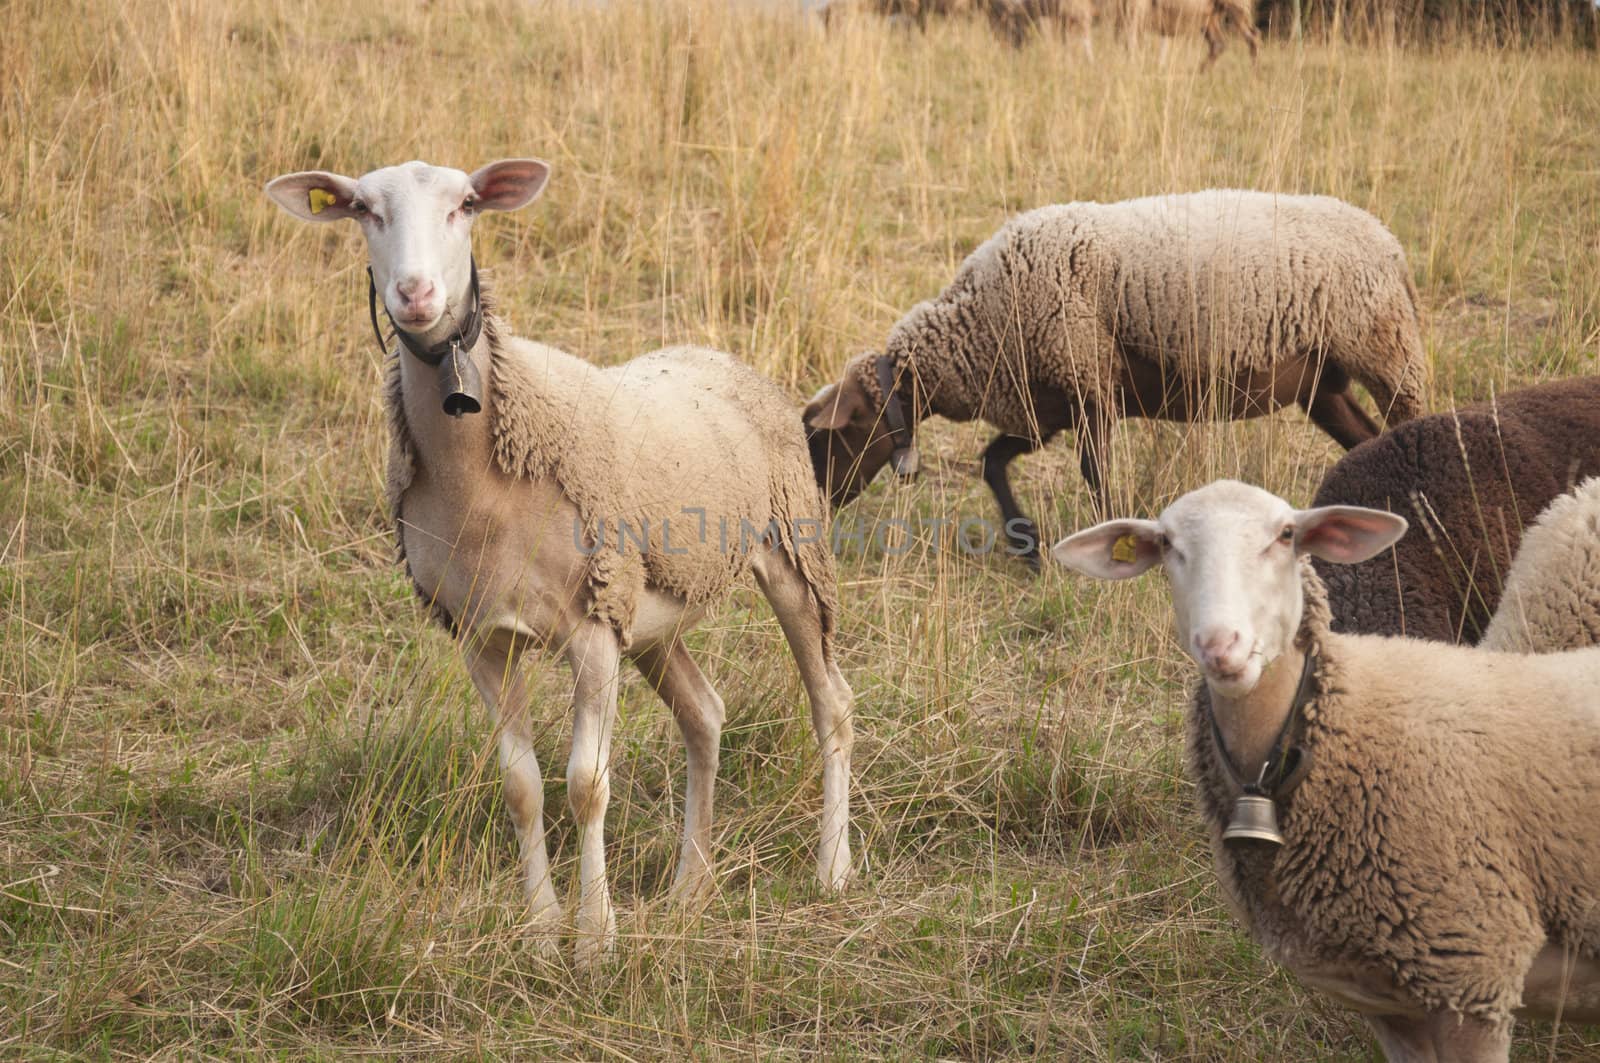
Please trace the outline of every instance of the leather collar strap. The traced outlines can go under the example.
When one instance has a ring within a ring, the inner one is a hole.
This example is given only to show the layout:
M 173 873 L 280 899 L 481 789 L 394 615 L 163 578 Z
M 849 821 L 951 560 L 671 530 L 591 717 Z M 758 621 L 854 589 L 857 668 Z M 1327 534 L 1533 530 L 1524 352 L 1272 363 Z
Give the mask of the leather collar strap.
M 905 410 L 898 391 L 894 361 L 889 355 L 882 355 L 875 361 L 876 379 L 884 398 L 884 413 L 892 442 L 896 451 L 904 451 L 910 448 L 912 441 Z
M 437 368 L 454 349 L 470 351 L 476 343 L 481 332 L 483 317 L 478 274 L 475 257 L 470 260 L 471 280 L 470 287 L 471 303 L 464 319 L 452 335 L 434 346 L 423 346 L 409 333 L 390 320 L 396 335 L 410 353 L 429 366 Z M 386 355 L 389 349 L 378 322 L 378 302 L 375 282 L 370 265 L 367 270 L 369 278 L 369 313 L 375 337 Z M 385 306 L 385 317 L 389 316 Z
M 1317 655 L 1308 652 L 1295 694 L 1278 735 L 1255 780 L 1250 782 L 1241 775 L 1228 751 L 1213 710 L 1208 707 L 1212 735 L 1223 765 L 1233 781 L 1244 793 L 1275 800 L 1293 790 L 1304 777 L 1310 766 L 1310 756 L 1302 747 L 1290 744 L 1296 734 L 1302 730 L 1304 722 L 1303 709 L 1314 695 L 1314 677 Z

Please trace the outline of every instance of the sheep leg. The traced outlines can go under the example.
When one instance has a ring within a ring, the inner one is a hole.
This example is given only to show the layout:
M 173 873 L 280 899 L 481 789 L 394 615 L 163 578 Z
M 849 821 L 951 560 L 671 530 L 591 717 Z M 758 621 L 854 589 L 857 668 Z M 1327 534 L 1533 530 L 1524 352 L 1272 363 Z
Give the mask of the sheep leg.
M 1378 426 L 1349 393 L 1347 378 L 1336 379 L 1326 368 L 1321 381 L 1313 385 L 1314 391 L 1301 394 L 1297 402 L 1313 422 L 1347 450 L 1380 434 Z
M 1098 519 L 1108 519 L 1111 509 L 1111 499 L 1101 469 L 1108 458 L 1107 447 L 1113 419 L 1094 404 L 1085 404 L 1076 429 L 1081 472 L 1094 497 Z
M 774 610 L 795 659 L 811 706 L 812 720 L 822 761 L 823 781 L 823 804 L 817 862 L 818 879 L 829 889 L 842 889 L 852 872 L 849 838 L 849 794 L 851 754 L 853 746 L 852 692 L 824 644 L 821 615 L 811 590 L 791 560 L 778 548 L 770 548 L 757 555 L 753 567 L 759 586 Z
M 636 666 L 675 716 L 686 748 L 687 776 L 682 849 L 673 884 L 673 894 L 679 901 L 688 901 L 704 894 L 713 883 L 710 855 L 713 797 L 719 761 L 720 732 L 725 719 L 724 704 L 679 640 L 645 650 L 636 656 Z
M 1201 69 L 1204 70 L 1213 65 L 1224 49 L 1226 43 L 1216 16 L 1212 14 L 1207 20 L 1203 27 L 1202 34 L 1208 46 L 1208 56 L 1202 61 Z
M 562 914 L 551 878 L 543 822 L 544 793 L 540 769 L 527 733 L 529 701 L 520 662 L 522 649 L 509 637 L 493 637 L 466 656 L 470 677 L 499 729 L 499 752 L 505 800 L 519 839 L 525 891 L 528 902 L 533 941 L 540 951 L 550 956 L 556 948 L 555 932 Z
M 1242 16 L 1237 16 L 1236 22 L 1245 40 L 1248 47 L 1252 63 L 1258 62 L 1259 57 L 1260 35 L 1255 26 Z
M 614 949 L 616 930 L 605 865 L 604 820 L 609 798 L 609 762 L 612 733 L 616 714 L 620 659 L 617 633 L 606 623 L 588 620 L 569 639 L 565 656 L 574 676 L 573 731 L 567 778 L 569 802 L 578 828 L 580 843 L 580 891 L 576 922 L 576 963 L 581 968 L 591 968 Z
M 996 437 L 986 448 L 981 457 L 982 476 L 998 503 L 1005 535 L 1014 552 L 1033 569 L 1038 570 L 1040 535 L 1035 522 L 1021 511 L 1009 481 L 1008 466 L 1016 457 L 1033 452 L 1054 436 L 1053 431 L 1037 441 L 1029 437 L 1004 433 Z

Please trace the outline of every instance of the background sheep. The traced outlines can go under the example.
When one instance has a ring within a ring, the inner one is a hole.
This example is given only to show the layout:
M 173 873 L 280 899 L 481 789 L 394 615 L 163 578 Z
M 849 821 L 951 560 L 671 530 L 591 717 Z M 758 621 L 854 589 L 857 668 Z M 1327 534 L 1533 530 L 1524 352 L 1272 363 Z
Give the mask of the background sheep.
M 1155 520 L 1114 520 L 1071 536 L 1053 548 L 1055 558 L 1092 577 L 1123 580 L 1162 563 L 1169 580 L 1180 642 L 1204 673 L 1188 714 L 1188 753 L 1221 884 L 1233 911 L 1272 958 L 1307 984 L 1364 1013 L 1390 1060 L 1507 1060 L 1514 1013 L 1590 1022 L 1600 1018 L 1600 766 L 1600 648 L 1540 656 L 1504 655 L 1414 640 L 1333 634 L 1323 590 L 1305 555 L 1342 565 L 1375 555 L 1405 532 L 1403 517 L 1344 505 L 1296 511 L 1274 495 L 1238 482 L 1220 481 L 1179 498 Z M 1268 797 L 1278 811 L 1281 844 L 1225 837 L 1243 793 Z
M 1351 451 L 1327 473 L 1315 496 L 1316 505 L 1349 504 L 1396 511 L 1409 517 L 1412 527 L 1392 551 L 1356 565 L 1317 565 L 1327 586 L 1336 630 L 1477 643 L 1492 617 L 1525 526 L 1577 480 L 1600 474 L 1600 378 L 1584 377 L 1544 384 L 1500 395 L 1495 400 L 1411 421 Z
M 834 29 L 843 21 L 861 14 L 875 15 L 895 21 L 911 22 L 924 32 L 931 17 L 947 17 L 965 13 L 974 6 L 972 0 L 829 0 L 819 8 L 824 27 Z M 977 0 L 981 5 L 989 0 Z
M 519 209 L 542 191 L 549 169 L 538 160 L 505 160 L 469 174 L 416 162 L 374 171 L 357 180 L 319 171 L 285 175 L 266 187 L 279 206 L 302 221 L 359 220 L 371 258 L 374 329 L 378 294 L 403 341 L 388 370 L 389 494 L 399 548 L 419 594 L 456 635 L 474 684 L 499 725 L 506 800 L 520 839 L 533 924 L 546 931 L 561 918 L 544 848 L 542 780 L 527 730 L 529 707 L 520 664 L 530 645 L 562 653 L 574 675 L 573 734 L 566 786 L 581 838 L 578 959 L 587 964 L 611 947 L 615 934 L 603 835 L 621 657 L 628 656 L 672 711 L 684 736 L 688 765 L 683 842 L 673 890 L 689 896 L 711 886 L 711 812 L 724 707 L 681 640 L 742 572 L 751 569 L 780 621 L 806 685 L 823 761 L 823 820 L 817 867 L 824 886 L 838 888 L 849 876 L 848 813 L 851 691 L 833 662 L 834 572 L 821 501 L 785 394 L 727 354 L 695 348 L 663 350 L 603 372 L 556 349 L 505 335 L 479 283 L 470 245 L 470 224 L 479 211 Z M 483 379 L 482 416 L 451 416 L 462 377 Z
M 984 0 L 981 4 L 995 32 L 1015 46 L 1023 45 L 1033 30 L 1044 32 L 1051 27 L 1062 41 L 1078 40 L 1087 58 L 1093 58 L 1092 31 L 1094 11 L 1090 0 Z
M 1243 37 L 1254 61 L 1258 55 L 1261 37 L 1255 27 L 1254 0 L 1105 0 L 1130 48 L 1136 48 L 1144 31 L 1148 30 L 1163 37 L 1163 54 L 1166 47 L 1166 39 L 1198 32 L 1208 45 L 1208 53 L 1201 67 L 1211 66 L 1226 47 L 1229 30 Z
M 1363 384 L 1391 424 L 1422 413 L 1427 374 L 1414 291 L 1403 250 L 1376 218 L 1335 198 L 1214 190 L 1105 204 L 1077 202 L 1021 213 L 970 255 L 944 293 L 911 309 L 892 330 L 883 353 L 867 352 L 849 362 L 840 381 L 820 390 L 804 411 L 818 478 L 838 506 L 850 501 L 894 454 L 908 455 L 915 422 L 935 414 L 959 421 L 981 418 L 1002 431 L 983 453 L 983 476 L 995 494 L 1013 550 L 1036 561 L 1038 530 L 1020 510 L 1009 484 L 1007 464 L 1069 428 L 1077 432 L 1081 471 L 1104 511 L 1110 503 L 1103 468 L 1110 429 L 1120 416 L 1184 420 L 1249 418 L 1295 403 L 1346 449 L 1378 434 L 1377 426 L 1348 393 L 1351 379 Z
M 1573 491 L 1558 497 L 1525 532 L 1505 581 L 1504 593 L 1484 635 L 1481 647 L 1496 651 L 1545 653 L 1600 645 L 1600 476 L 1586 481 Z

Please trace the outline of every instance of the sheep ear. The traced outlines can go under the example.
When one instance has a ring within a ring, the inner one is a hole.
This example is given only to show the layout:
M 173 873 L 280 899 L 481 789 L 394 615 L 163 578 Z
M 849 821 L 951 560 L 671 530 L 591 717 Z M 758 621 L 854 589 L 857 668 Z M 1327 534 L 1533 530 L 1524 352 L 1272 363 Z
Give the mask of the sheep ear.
M 1101 579 L 1125 579 L 1141 574 L 1161 560 L 1161 534 L 1159 524 L 1151 520 L 1121 519 L 1103 523 L 1077 533 L 1057 543 L 1051 550 L 1052 557 L 1060 563 L 1080 573 Z
M 1404 517 L 1388 512 L 1356 506 L 1327 506 L 1296 512 L 1294 520 L 1296 554 L 1307 553 L 1327 561 L 1343 564 L 1356 564 L 1371 558 L 1394 544 L 1405 534 L 1409 524 Z
M 852 390 L 842 388 L 837 383 L 826 386 L 818 392 L 808 404 L 804 413 L 804 421 L 809 429 L 821 431 L 836 431 L 844 428 L 865 408 L 859 394 Z
M 355 218 L 353 205 L 356 195 L 356 181 L 342 175 L 321 171 L 304 171 L 277 177 L 265 186 L 266 194 L 288 213 L 304 221 L 324 222 Z
M 469 180 L 478 198 L 478 209 L 509 211 L 518 209 L 532 202 L 543 190 L 549 177 L 550 167 L 541 160 L 526 158 L 500 160 L 490 163 L 471 174 Z

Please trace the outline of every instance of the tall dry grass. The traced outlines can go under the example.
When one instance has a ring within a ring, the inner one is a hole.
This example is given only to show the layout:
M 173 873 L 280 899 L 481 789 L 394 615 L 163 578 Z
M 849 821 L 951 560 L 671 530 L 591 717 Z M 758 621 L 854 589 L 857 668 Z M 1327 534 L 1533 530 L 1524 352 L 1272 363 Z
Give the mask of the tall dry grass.
M 1427 310 L 1439 405 L 1593 367 L 1600 344 L 1600 76 L 1579 51 L 1271 45 L 1254 69 L 1236 51 L 1202 78 L 1198 46 L 1132 55 L 1103 39 L 1091 68 L 1070 45 L 1007 50 L 978 25 L 938 24 L 924 37 L 865 22 L 831 38 L 786 11 L 695 1 L 597 7 L 506 3 L 13 2 L 0 44 L 0 626 L 0 1052 L 35 1056 L 444 1054 L 586 1056 L 1364 1058 L 1361 1025 L 1273 971 L 1219 907 L 1178 757 L 1185 668 L 1159 586 L 1100 588 L 960 553 L 949 532 L 843 551 L 844 664 L 858 695 L 858 887 L 838 899 L 809 880 L 818 786 L 801 694 L 774 621 L 751 592 L 718 611 L 693 641 L 730 708 L 719 797 L 719 894 L 702 915 L 675 914 L 660 895 L 673 858 L 682 760 L 668 717 L 636 683 L 625 690 L 610 835 L 624 934 L 618 964 L 593 983 L 546 966 L 520 944 L 518 888 L 487 725 L 443 635 L 427 629 L 392 556 L 381 504 L 380 357 L 366 333 L 358 236 L 288 224 L 259 194 L 271 175 L 314 166 L 353 172 L 411 157 L 459 165 L 530 152 L 555 164 L 547 196 L 522 215 L 484 220 L 476 243 L 519 330 L 605 363 L 679 340 L 729 348 L 803 396 L 949 278 L 961 258 L 1014 210 L 1046 202 L 1228 185 L 1337 194 L 1385 218 L 1408 248 Z M 1299 415 L 1244 426 L 1122 426 L 1113 454 L 1119 503 L 1144 512 L 1215 474 L 1239 475 L 1304 500 L 1337 452 Z M 856 526 L 992 513 L 974 474 L 981 427 L 932 427 L 918 487 L 877 487 L 843 516 Z M 1025 460 L 1021 489 L 1050 536 L 1087 520 L 1087 501 L 1066 447 Z M 560 888 L 569 889 L 574 840 L 563 809 L 564 677 L 546 667 L 537 686 Z M 1518 1054 L 1579 1059 L 1596 1048 L 1585 1031 L 1530 1027 Z

